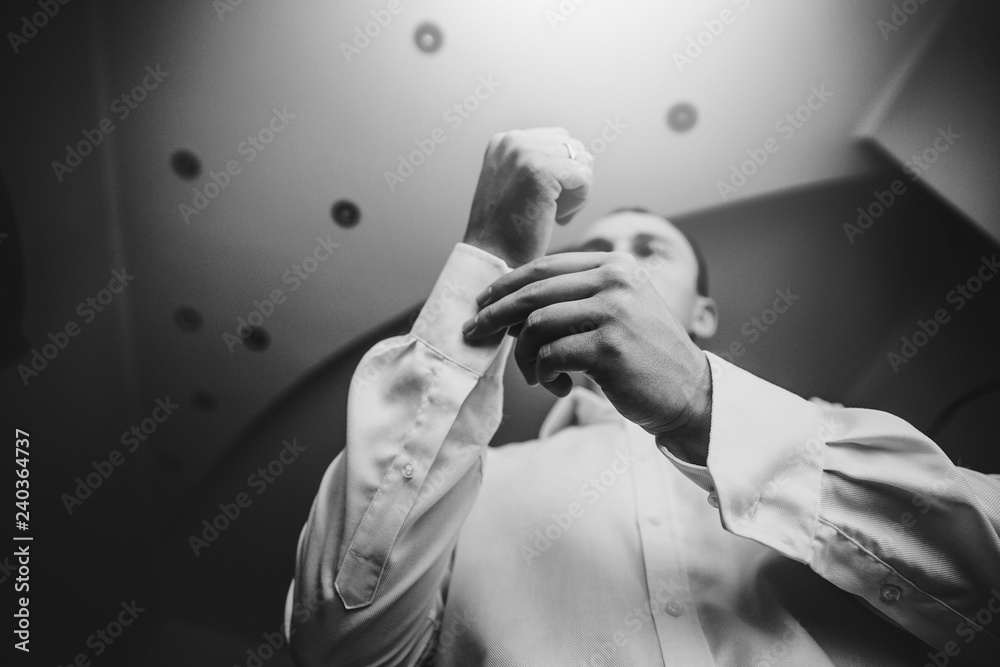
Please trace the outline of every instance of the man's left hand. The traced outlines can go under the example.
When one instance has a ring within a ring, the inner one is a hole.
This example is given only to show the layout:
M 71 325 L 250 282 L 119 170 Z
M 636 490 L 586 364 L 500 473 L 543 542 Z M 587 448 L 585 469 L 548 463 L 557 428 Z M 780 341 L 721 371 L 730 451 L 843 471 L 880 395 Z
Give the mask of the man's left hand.
M 634 257 L 622 252 L 582 252 L 545 256 L 519 267 L 494 282 L 477 300 L 482 310 L 462 328 L 467 338 L 472 341 L 521 324 L 515 349 L 515 361 L 529 384 L 540 384 L 557 396 L 567 395 L 574 384 L 566 372 L 586 371 L 622 415 L 651 433 L 679 443 L 691 462 L 704 463 L 711 417 L 711 373 L 707 358 L 672 314 Z

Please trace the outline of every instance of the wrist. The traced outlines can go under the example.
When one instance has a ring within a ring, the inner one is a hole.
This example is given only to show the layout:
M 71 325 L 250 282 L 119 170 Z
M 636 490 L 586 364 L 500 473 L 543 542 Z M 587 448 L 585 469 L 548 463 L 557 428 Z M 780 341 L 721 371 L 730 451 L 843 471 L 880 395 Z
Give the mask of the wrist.
M 516 260 L 502 245 L 490 240 L 489 238 L 469 232 L 467 232 L 462 242 L 468 245 L 472 246 L 501 260 L 510 268 L 516 268 L 526 262 Z
M 689 397 L 683 420 L 677 423 L 667 432 L 656 434 L 657 443 L 665 446 L 675 456 L 693 465 L 706 466 L 710 441 L 712 409 L 712 383 L 711 368 L 703 353 L 699 352 L 704 362 L 703 370 L 697 375 L 697 379 L 688 386 L 684 393 Z

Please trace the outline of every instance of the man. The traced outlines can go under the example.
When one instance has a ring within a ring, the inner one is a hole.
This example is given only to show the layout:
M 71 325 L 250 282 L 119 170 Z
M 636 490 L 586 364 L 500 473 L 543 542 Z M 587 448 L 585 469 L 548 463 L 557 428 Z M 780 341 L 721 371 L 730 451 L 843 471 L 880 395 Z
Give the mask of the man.
M 349 395 L 347 446 L 328 469 L 300 539 L 296 572 L 285 610 L 291 649 L 299 665 L 846 665 L 977 664 L 1000 656 L 1000 652 L 1000 479 L 955 467 L 936 445 L 904 421 L 884 413 L 808 402 L 700 350 L 693 340 L 714 334 L 717 314 L 695 249 L 678 229 L 659 217 L 633 210 L 609 215 L 589 230 L 579 252 L 545 256 L 554 222 L 567 223 L 584 203 L 592 181 L 591 162 L 581 143 L 558 128 L 497 134 L 488 146 L 464 242 L 456 246 L 410 334 L 377 343 L 360 363 Z M 511 343 L 523 376 L 562 397 L 549 414 L 537 441 L 487 449 L 501 412 L 503 370 Z

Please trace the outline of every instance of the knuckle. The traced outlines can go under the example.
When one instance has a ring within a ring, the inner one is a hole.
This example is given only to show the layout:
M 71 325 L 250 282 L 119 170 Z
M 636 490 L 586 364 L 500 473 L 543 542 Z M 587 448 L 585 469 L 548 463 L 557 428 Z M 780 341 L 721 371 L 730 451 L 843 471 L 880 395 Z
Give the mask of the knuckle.
M 521 152 L 524 148 L 524 132 L 520 130 L 510 130 L 505 133 L 502 142 L 505 148 L 512 151 Z
M 540 306 L 540 297 L 542 289 L 537 282 L 533 282 L 521 289 L 520 298 L 528 307 L 536 308 Z
M 602 276 L 604 284 L 608 287 L 615 288 L 625 287 L 629 284 L 631 274 L 623 262 L 612 262 L 604 265 L 601 269 Z
M 513 146 L 511 153 L 515 165 L 519 171 L 522 171 L 534 173 L 538 171 L 540 167 L 538 156 L 535 152 L 523 146 Z
M 527 331 L 530 334 L 537 333 L 544 323 L 544 316 L 541 310 L 533 310 L 528 316 L 525 321 L 523 331 Z
M 507 132 L 497 132 L 491 136 L 487 144 L 487 149 L 486 151 L 488 154 L 496 151 L 503 144 L 507 134 Z
M 545 255 L 534 260 L 531 267 L 530 274 L 533 280 L 533 284 L 537 284 L 537 281 L 547 274 L 550 270 L 554 261 L 554 256 L 550 255 Z
M 478 317 L 478 324 L 479 328 L 485 328 L 493 325 L 494 317 L 494 312 L 492 307 L 487 307 L 479 312 Z
M 541 368 L 546 368 L 552 357 L 553 353 L 552 344 L 545 344 L 538 350 L 536 360 L 537 365 Z
M 598 329 L 601 324 L 605 324 L 610 321 L 614 321 L 620 314 L 620 299 L 606 293 L 596 296 L 601 306 L 602 321 L 594 329 Z
M 594 175 L 593 169 L 589 163 L 579 161 L 575 161 L 575 164 L 571 166 L 588 185 L 593 183 Z
M 606 360 L 614 360 L 620 358 L 620 336 L 617 335 L 612 327 L 602 327 L 594 331 L 594 343 L 596 350 L 598 356 Z
M 535 363 L 535 369 L 541 373 L 546 373 L 554 370 L 557 364 L 557 360 L 558 354 L 551 344 L 547 344 L 539 349 Z

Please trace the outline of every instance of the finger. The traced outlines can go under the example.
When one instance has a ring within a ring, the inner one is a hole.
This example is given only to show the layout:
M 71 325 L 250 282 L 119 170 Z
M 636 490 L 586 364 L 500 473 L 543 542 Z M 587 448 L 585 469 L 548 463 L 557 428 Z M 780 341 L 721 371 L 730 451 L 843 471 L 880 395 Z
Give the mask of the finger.
M 562 398 L 569 394 L 573 387 L 573 380 L 568 374 L 560 373 L 550 382 L 540 382 L 541 386 L 557 397 Z
M 494 281 L 489 287 L 477 296 L 476 302 L 482 308 L 514 292 L 531 283 L 559 275 L 581 272 L 601 266 L 608 261 L 608 252 L 574 252 L 544 256 L 521 266 Z
M 595 329 L 603 318 L 599 318 L 596 301 L 589 299 L 578 301 L 562 302 L 533 311 L 527 318 L 515 345 L 514 360 L 530 386 L 543 381 L 550 381 L 556 377 L 554 373 L 543 378 L 536 377 L 536 361 L 540 347 L 559 339 Z
M 555 219 L 558 224 L 567 224 L 584 205 L 591 189 L 593 180 L 592 164 L 594 159 L 582 141 L 571 136 L 563 127 L 541 128 L 525 132 L 532 140 L 532 147 L 537 153 L 547 157 L 541 161 L 547 167 L 546 171 L 555 175 L 560 188 Z
M 539 155 L 536 168 L 543 173 L 551 175 L 558 187 L 559 193 L 556 199 L 556 223 L 567 224 L 578 211 L 582 209 L 589 195 L 593 181 L 593 172 L 589 162 L 585 161 L 582 154 L 577 154 L 575 159 L 569 157 L 567 146 L 576 140 L 560 143 L 549 142 L 533 148 Z
M 519 131 L 522 135 L 531 142 L 537 144 L 537 148 L 544 148 L 543 153 L 555 157 L 570 157 L 570 153 L 565 144 L 571 144 L 574 156 L 578 157 L 587 152 L 585 144 L 579 139 L 572 136 L 569 131 L 562 127 L 548 127 L 546 128 L 536 128 Z
M 556 210 L 555 219 L 558 224 L 568 224 L 572 219 L 583 207 L 588 199 L 593 182 L 593 172 L 589 163 L 580 161 L 580 155 L 577 159 L 569 160 L 568 164 L 563 164 L 557 174 L 561 190 L 556 202 Z
M 587 150 L 584 142 L 568 135 L 562 142 L 562 151 L 559 155 L 584 164 L 589 164 L 593 157 Z M 567 145 L 567 143 L 572 149 L 572 156 Z
M 555 127 L 516 131 L 523 144 L 539 155 L 555 158 L 564 158 L 568 160 L 576 159 L 587 163 L 593 156 L 587 152 L 585 144 L 580 140 L 573 137 L 563 128 Z M 567 144 L 572 147 L 572 156 L 569 148 L 567 148 Z
M 550 382 L 560 374 L 577 371 L 590 371 L 598 359 L 598 349 L 600 337 L 599 331 L 595 330 L 571 335 L 556 339 L 541 346 L 536 356 L 534 374 L 538 378 L 546 382 Z
M 507 334 L 511 336 L 516 339 L 520 334 L 523 327 L 523 322 L 512 326 L 507 329 Z
M 582 163 L 588 164 L 593 161 L 593 155 L 587 151 L 587 148 L 583 141 L 572 136 L 567 132 L 563 134 L 557 133 L 553 136 L 548 137 L 549 144 L 555 148 L 551 151 L 546 151 L 546 154 L 578 161 Z
M 482 309 L 475 317 L 463 326 L 463 331 L 467 339 L 474 340 L 489 336 L 497 332 L 525 321 L 534 312 L 554 304 L 577 301 L 595 295 L 600 289 L 600 275 L 595 271 L 585 271 L 570 274 L 558 275 L 526 285 L 515 293 L 506 296 Z

